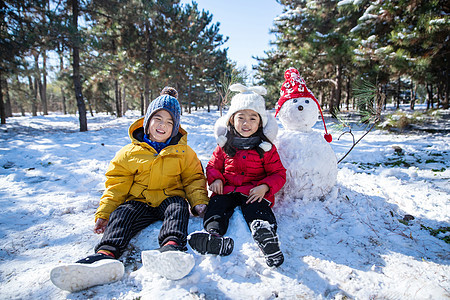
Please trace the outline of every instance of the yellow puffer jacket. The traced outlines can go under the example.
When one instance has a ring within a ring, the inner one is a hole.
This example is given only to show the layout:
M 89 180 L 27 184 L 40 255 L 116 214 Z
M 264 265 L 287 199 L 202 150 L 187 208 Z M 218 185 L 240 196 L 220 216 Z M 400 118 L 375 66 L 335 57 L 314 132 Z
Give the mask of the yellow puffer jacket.
M 139 136 L 143 136 L 143 117 L 133 123 L 129 129 L 129 136 L 132 142 L 118 151 L 110 163 L 106 173 L 107 179 L 105 183 L 106 189 L 103 194 L 95 216 L 95 221 L 99 218 L 108 219 L 110 215 L 118 206 L 126 201 L 135 200 L 147 203 L 153 207 L 159 206 L 164 199 L 173 196 L 180 196 L 188 200 L 191 207 L 191 211 L 195 214 L 193 207 L 199 204 L 208 204 L 209 199 L 207 195 L 206 181 L 201 164 L 196 154 L 187 144 L 187 132 L 180 127 L 178 135 L 171 140 L 180 140 L 176 144 L 167 146 L 158 154 L 154 148 L 140 140 Z

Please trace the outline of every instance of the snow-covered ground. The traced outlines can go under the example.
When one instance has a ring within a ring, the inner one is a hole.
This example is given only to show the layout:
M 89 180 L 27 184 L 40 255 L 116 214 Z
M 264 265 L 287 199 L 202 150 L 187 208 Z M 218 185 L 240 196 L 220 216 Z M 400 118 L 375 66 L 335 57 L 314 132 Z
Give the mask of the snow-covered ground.
M 238 209 L 233 216 L 228 234 L 235 239 L 235 251 L 228 257 L 202 256 L 194 253 L 196 265 L 191 273 L 180 281 L 171 281 L 141 269 L 140 251 L 158 248 L 157 237 L 161 223 L 153 224 L 133 239 L 128 252 L 120 259 L 126 264 L 126 273 L 121 281 L 75 293 L 59 290 L 49 280 L 49 271 L 59 264 L 73 262 L 90 254 L 101 236 L 93 233 L 93 216 L 103 190 L 104 173 L 115 152 L 128 143 L 127 128 L 139 116 L 131 113 L 122 118 L 100 115 L 88 118 L 89 132 L 79 132 L 78 117 L 53 114 L 48 116 L 7 118 L 8 124 L 0 127 L 0 299 L 291 299 L 450 299 L 450 247 L 442 239 L 442 233 L 435 238 L 426 228 L 437 229 L 450 226 L 450 169 L 450 134 L 407 134 L 397 135 L 381 131 L 370 132 L 339 166 L 338 183 L 325 201 L 299 200 L 289 199 L 273 207 L 279 223 L 279 233 L 285 258 L 284 264 L 276 269 L 268 269 Z M 205 166 L 214 149 L 213 125 L 219 114 L 215 112 L 198 111 L 182 116 L 182 126 L 189 132 L 188 141 Z M 350 135 L 344 135 L 338 142 L 336 133 L 332 146 L 339 160 L 350 147 Z M 203 229 L 201 219 L 192 216 L 189 226 L 190 232 Z M 392 146 L 399 146 L 404 151 L 399 155 Z

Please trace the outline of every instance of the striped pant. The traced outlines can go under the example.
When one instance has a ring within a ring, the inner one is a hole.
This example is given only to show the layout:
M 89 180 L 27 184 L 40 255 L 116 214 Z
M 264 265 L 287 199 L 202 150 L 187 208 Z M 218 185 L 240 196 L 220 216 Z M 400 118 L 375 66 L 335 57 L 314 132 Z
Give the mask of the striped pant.
M 104 250 L 111 251 L 117 259 L 122 255 L 132 238 L 142 230 L 151 224 L 162 219 L 163 223 L 158 237 L 158 241 L 161 246 L 170 241 L 174 241 L 183 247 L 186 245 L 188 221 L 189 221 L 189 209 L 187 201 L 183 197 L 174 196 L 166 199 L 157 207 L 152 207 L 145 203 L 138 201 L 128 201 L 122 204 L 111 213 L 109 221 L 100 243 L 95 247 L 95 251 Z

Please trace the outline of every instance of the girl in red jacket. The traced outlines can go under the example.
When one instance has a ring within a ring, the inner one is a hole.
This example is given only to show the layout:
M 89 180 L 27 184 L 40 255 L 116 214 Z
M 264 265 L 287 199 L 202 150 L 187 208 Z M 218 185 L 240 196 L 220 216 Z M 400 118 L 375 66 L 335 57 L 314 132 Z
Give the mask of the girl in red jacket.
M 189 243 L 193 249 L 203 254 L 229 255 L 232 251 L 234 243 L 231 238 L 222 236 L 227 232 L 229 220 L 237 206 L 239 206 L 255 240 L 265 257 L 267 265 L 276 267 L 282 264 L 284 259 L 276 232 L 277 226 L 276 219 L 271 208 L 274 203 L 274 194 L 282 188 L 286 180 L 286 170 L 282 164 L 276 148 L 271 141 L 276 137 L 278 126 L 274 118 L 266 112 L 264 98 L 260 95 L 265 95 L 266 91 L 263 87 L 254 87 L 248 88 L 240 84 L 230 86 L 230 90 L 242 92 L 233 97 L 230 108 L 227 114 L 216 122 L 215 128 L 218 144 L 206 168 L 206 172 L 209 188 L 213 192 L 204 219 L 204 227 L 206 232 L 193 233 L 189 238 Z

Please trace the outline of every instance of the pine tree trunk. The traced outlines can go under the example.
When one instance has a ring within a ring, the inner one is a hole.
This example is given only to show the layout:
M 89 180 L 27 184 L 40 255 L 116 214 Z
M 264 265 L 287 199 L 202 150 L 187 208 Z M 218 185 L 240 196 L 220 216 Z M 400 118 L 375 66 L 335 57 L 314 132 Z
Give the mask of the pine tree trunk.
M 336 70 L 336 89 L 335 93 L 336 101 L 334 110 L 332 111 L 330 111 L 334 117 L 339 110 L 340 111 L 341 100 L 342 84 L 342 65 L 340 64 L 338 64 Z M 335 110 L 337 110 L 337 111 L 333 111 Z
M 444 87 L 445 92 L 444 93 L 443 105 L 443 109 L 449 109 L 449 100 L 450 82 L 450 77 L 448 73 L 448 69 L 444 72 L 446 80 Z
M 150 103 L 149 98 L 149 92 L 150 94 L 149 87 L 149 81 L 148 76 L 146 73 L 144 76 L 144 104 L 143 111 L 144 111 L 143 115 L 144 115 L 149 104 Z
M 428 109 L 433 108 L 433 88 L 432 84 L 428 83 L 426 84 L 427 94 L 427 106 L 426 110 L 430 110 Z
M 349 110 L 350 101 L 351 95 L 351 79 L 349 76 L 347 80 L 346 91 L 347 95 L 346 96 L 346 108 L 348 112 Z
M 63 50 L 62 45 L 58 43 L 58 49 L 57 51 L 59 55 L 60 63 L 60 72 L 63 72 L 64 68 L 64 61 Z M 68 114 L 67 113 L 66 101 L 64 89 L 61 85 L 60 91 L 61 89 L 62 100 L 61 98 L 62 104 L 62 106 L 64 115 Z
M 141 115 L 144 115 L 145 114 L 144 107 L 144 96 L 142 92 L 140 94 L 140 98 L 141 102 L 140 100 Z
M 122 116 L 124 116 L 125 115 L 128 108 L 127 106 L 126 97 L 126 88 L 125 85 L 122 89 L 121 108 L 122 106 Z
M 80 64 L 78 32 L 78 15 L 79 9 L 78 4 L 78 0 L 72 0 L 72 9 L 73 13 L 72 20 L 73 29 L 75 30 L 75 34 L 72 37 L 73 63 L 72 61 L 73 69 L 73 80 L 76 100 L 79 113 L 80 131 L 83 132 L 88 130 L 87 126 L 87 122 L 86 109 L 83 97 L 80 73 Z
M 334 117 L 333 112 L 336 112 L 335 104 L 336 98 L 336 94 L 337 88 L 333 87 L 331 90 L 331 95 L 329 103 L 329 111 Z
M 436 108 L 439 108 L 441 106 L 442 92 L 442 85 L 440 82 L 437 86 L 437 99 Z
M 61 87 L 62 102 L 63 112 L 65 116 L 67 113 L 66 100 L 64 91 L 63 87 Z
M 188 113 L 191 114 L 191 99 L 190 101 L 191 93 L 191 84 L 189 80 L 188 82 Z
M 39 81 L 40 85 L 40 96 L 42 105 L 43 115 L 48 115 L 48 111 L 47 92 L 47 81 L 46 70 L 47 56 L 45 50 L 43 50 L 43 82 Z
M 400 107 L 400 84 L 401 82 L 400 77 L 399 75 L 397 83 L 396 96 L 395 95 L 396 99 L 396 109 L 399 109 Z
M 40 74 L 39 59 L 39 54 L 37 51 L 33 51 L 33 53 L 35 61 L 35 66 L 34 75 L 35 73 L 34 81 L 34 85 L 35 91 L 34 91 L 36 95 L 35 99 L 36 99 L 35 103 L 36 107 L 36 115 L 33 114 L 33 116 L 37 116 L 37 99 L 38 95 L 42 103 L 42 96 L 40 92 L 42 89 L 41 78 Z
M 3 90 L 4 88 L 5 94 L 4 104 L 5 106 L 5 112 L 6 118 L 14 116 L 12 114 L 12 106 L 10 97 L 9 92 L 8 82 L 7 82 L 6 78 L 2 78 L 1 80 L 3 80 L 2 85 Z
M 2 81 L 2 77 L 1 68 L 0 70 L 0 124 L 6 124 L 6 119 L 5 108 L 3 100 L 3 94 Z
M 115 98 L 116 112 L 116 116 L 118 117 L 122 117 L 120 104 L 121 92 L 119 86 L 118 80 L 117 79 L 113 82 L 115 82 Z
M 414 81 L 411 81 L 410 98 L 410 109 L 413 110 L 415 109 L 415 104 L 416 90 L 417 84 L 414 84 Z
M 36 78 L 32 79 L 30 75 L 29 78 L 29 83 L 32 96 L 32 100 L 31 98 L 32 104 L 32 116 L 37 116 L 37 95 L 38 87 Z

